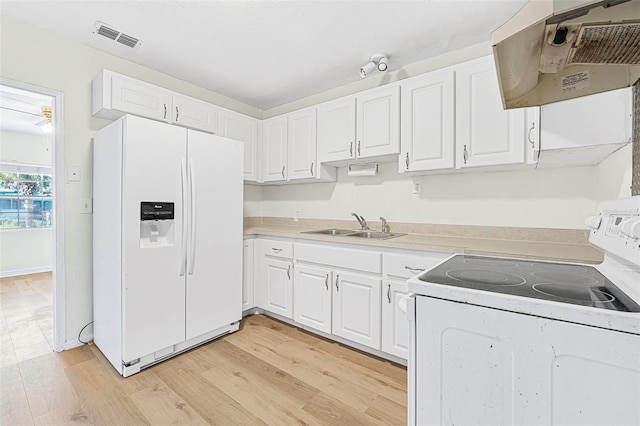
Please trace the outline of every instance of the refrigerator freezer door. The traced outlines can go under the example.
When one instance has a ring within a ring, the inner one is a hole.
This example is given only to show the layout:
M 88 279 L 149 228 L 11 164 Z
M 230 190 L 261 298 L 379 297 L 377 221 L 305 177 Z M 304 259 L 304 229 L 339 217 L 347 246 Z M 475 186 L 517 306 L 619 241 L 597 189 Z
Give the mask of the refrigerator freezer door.
M 189 227 L 188 257 L 187 261 L 188 269 L 186 289 L 186 338 L 190 339 L 241 319 L 242 311 L 242 292 L 243 148 L 243 143 L 189 129 L 187 147 L 190 182 L 188 206 L 196 209 L 190 214 L 192 221 Z
M 181 158 L 186 157 L 186 129 L 127 115 L 124 128 L 123 215 L 124 224 L 123 355 L 123 362 L 129 362 L 185 340 L 185 277 L 180 277 L 183 223 L 185 219 L 181 170 Z M 173 243 L 159 246 L 141 244 L 141 202 L 174 203 Z

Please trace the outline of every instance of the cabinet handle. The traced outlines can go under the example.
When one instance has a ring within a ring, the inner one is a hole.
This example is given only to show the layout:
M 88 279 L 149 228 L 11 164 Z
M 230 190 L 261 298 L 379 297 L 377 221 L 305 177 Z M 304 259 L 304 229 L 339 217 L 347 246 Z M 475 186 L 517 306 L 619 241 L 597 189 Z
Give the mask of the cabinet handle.
M 287 276 L 290 281 L 291 278 L 290 271 L 291 269 L 291 265 L 289 265 L 287 269 Z
M 405 162 L 406 164 L 406 170 L 409 170 L 409 154 L 407 151 L 406 156 Z
M 361 147 L 361 143 L 362 142 L 358 141 L 357 148 L 357 153 L 359 157 L 361 154 L 360 145 Z
M 349 147 L 350 156 L 353 157 L 353 142 L 350 142 L 350 149 Z
M 391 294 L 390 283 L 388 286 L 387 297 L 389 305 L 391 302 Z
M 328 273 L 325 278 L 325 285 L 327 291 L 329 289 L 328 285 L 329 275 Z
M 532 132 L 535 128 L 535 122 L 534 122 L 528 132 L 527 139 L 530 144 L 531 144 L 532 148 L 536 147 L 535 146 L 535 144 L 531 137 Z
M 337 293 L 339 290 L 339 285 L 338 287 L 339 279 L 339 275 L 336 275 L 336 279 L 335 284 Z
M 467 164 L 468 156 L 469 155 L 467 149 L 467 145 L 464 145 L 463 150 L 463 156 L 464 164 Z
M 283 180 L 285 177 L 285 166 L 283 166 L 282 169 L 281 173 L 282 175 Z
M 179 116 L 179 110 L 177 106 L 176 109 L 176 116 L 175 120 L 177 123 Z
M 167 117 L 167 106 L 168 105 L 164 104 L 164 119 L 168 118 Z
M 414 274 L 416 274 L 424 271 L 426 269 L 422 268 L 413 268 L 409 266 L 405 266 L 405 269 L 409 271 Z
M 310 168 L 310 172 L 313 177 L 313 170 L 314 164 L 312 161 Z
M 280 248 L 272 248 L 273 252 L 275 253 L 279 253 L 283 250 Z

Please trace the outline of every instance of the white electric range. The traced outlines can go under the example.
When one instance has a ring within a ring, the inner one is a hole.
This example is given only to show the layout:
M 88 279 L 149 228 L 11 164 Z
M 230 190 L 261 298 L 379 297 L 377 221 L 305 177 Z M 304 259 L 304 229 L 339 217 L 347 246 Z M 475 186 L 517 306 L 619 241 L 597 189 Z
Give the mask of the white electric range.
M 606 257 L 598 266 L 530 260 L 461 255 L 454 255 L 437 266 L 409 280 L 408 289 L 415 295 L 408 301 L 407 312 L 410 321 L 409 370 L 409 424 L 552 425 L 640 425 L 640 196 L 630 198 L 602 203 L 596 214 L 585 221 L 591 229 L 590 242 L 603 249 Z

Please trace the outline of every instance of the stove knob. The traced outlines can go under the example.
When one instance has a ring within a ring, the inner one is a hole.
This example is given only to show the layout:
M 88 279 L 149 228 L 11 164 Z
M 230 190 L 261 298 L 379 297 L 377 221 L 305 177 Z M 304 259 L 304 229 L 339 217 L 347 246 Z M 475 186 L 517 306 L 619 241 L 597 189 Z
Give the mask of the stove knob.
M 590 228 L 595 230 L 599 228 L 601 223 L 601 216 L 590 216 L 585 220 L 585 224 Z
M 626 220 L 619 224 L 619 228 L 621 232 L 630 237 L 635 239 L 640 238 L 640 218 L 632 218 Z

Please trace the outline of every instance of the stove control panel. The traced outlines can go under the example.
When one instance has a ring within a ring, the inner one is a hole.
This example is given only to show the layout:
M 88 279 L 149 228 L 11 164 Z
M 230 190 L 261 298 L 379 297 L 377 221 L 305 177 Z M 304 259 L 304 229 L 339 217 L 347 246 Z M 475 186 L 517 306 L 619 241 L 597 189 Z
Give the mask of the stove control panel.
M 603 202 L 599 206 L 597 215 L 589 217 L 585 222 L 591 229 L 589 241 L 606 252 L 614 254 L 640 267 L 640 196 L 633 197 Z

